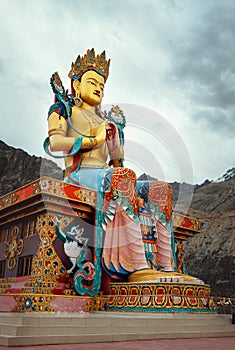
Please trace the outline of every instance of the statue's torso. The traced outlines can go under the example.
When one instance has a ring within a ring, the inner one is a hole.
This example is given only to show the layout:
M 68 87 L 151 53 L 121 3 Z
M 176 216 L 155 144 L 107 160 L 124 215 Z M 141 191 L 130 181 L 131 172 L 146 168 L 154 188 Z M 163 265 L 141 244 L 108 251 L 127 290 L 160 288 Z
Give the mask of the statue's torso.
M 97 134 L 97 129 L 101 124 L 105 122 L 102 118 L 95 114 L 93 110 L 79 110 L 74 107 L 72 111 L 71 120 L 74 127 L 82 133 L 86 135 L 92 136 Z M 82 152 L 81 163 L 81 167 L 105 167 L 107 166 L 106 162 L 108 157 L 108 147 L 105 141 L 101 146 L 95 148 L 88 151 L 84 150 Z M 77 134 L 68 124 L 67 136 L 74 137 L 78 137 L 81 135 Z M 73 161 L 72 157 L 65 160 L 66 168 L 72 166 Z

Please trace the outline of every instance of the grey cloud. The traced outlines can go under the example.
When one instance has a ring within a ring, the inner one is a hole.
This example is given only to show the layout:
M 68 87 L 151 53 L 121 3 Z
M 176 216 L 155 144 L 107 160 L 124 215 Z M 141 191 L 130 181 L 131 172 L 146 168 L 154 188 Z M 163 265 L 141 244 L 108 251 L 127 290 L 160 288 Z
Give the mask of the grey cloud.
M 218 133 L 226 135 L 226 137 L 234 138 L 235 122 L 235 117 L 234 119 L 235 111 L 235 107 L 234 107 L 229 110 L 223 111 L 225 110 L 218 109 L 214 109 L 210 110 L 205 108 L 198 108 L 198 110 L 194 113 L 193 118 L 195 122 L 201 123 L 201 128 L 203 129 L 207 129 L 208 127 L 215 132 Z
M 205 6 L 207 10 L 201 14 L 200 21 L 195 19 L 194 23 L 185 34 L 174 50 L 174 56 L 171 73 L 175 84 L 185 91 L 186 95 L 191 99 L 194 104 L 195 108 L 194 120 L 204 120 L 213 130 L 219 134 L 223 134 L 227 133 L 231 136 L 234 129 L 235 93 L 235 20 L 234 14 L 235 6 L 234 1 L 228 1 L 219 6 L 217 1 L 213 2 L 208 2 L 209 6 Z M 214 110 L 208 112 L 208 108 Z

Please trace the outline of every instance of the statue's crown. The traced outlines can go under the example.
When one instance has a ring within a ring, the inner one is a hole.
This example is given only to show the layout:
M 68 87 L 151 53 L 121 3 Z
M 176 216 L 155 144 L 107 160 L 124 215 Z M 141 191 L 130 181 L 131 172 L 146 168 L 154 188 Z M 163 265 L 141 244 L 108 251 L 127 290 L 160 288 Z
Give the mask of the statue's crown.
M 82 58 L 79 54 L 74 63 L 72 61 L 71 69 L 68 75 L 71 79 L 75 80 L 79 80 L 84 73 L 89 70 L 93 70 L 105 77 L 105 82 L 107 79 L 109 74 L 109 70 L 110 60 L 106 60 L 106 55 L 104 50 L 100 55 L 95 55 L 95 51 L 94 48 L 86 50 L 88 51 L 86 53 Z

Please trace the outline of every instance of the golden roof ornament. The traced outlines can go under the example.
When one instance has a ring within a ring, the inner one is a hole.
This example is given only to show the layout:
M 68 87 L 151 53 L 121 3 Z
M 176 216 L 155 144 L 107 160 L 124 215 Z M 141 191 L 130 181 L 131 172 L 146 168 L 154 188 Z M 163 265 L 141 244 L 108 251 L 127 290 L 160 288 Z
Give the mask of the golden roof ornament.
M 95 51 L 94 48 L 86 50 L 88 51 L 86 53 L 82 58 L 79 54 L 75 61 L 76 62 L 72 62 L 71 67 L 71 69 L 68 75 L 71 79 L 75 80 L 79 80 L 84 73 L 89 70 L 93 70 L 102 75 L 105 79 L 105 82 L 107 79 L 109 74 L 109 70 L 110 60 L 106 60 L 106 54 L 104 50 L 100 55 L 95 55 Z

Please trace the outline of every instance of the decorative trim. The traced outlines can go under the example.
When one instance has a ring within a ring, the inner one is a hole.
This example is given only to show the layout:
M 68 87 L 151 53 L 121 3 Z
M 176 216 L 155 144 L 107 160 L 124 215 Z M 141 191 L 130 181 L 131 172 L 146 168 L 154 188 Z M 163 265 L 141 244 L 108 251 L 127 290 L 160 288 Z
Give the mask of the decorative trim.
M 215 312 L 216 306 L 213 300 L 210 296 L 210 285 L 195 285 L 175 283 L 162 283 L 158 284 L 150 283 L 132 284 L 128 283 L 124 284 L 118 283 L 112 283 L 110 286 L 110 294 L 107 306 L 107 311 L 132 311 L 155 312 Z
M 4 258 L 7 259 L 8 259 L 7 265 L 9 270 L 13 270 L 15 268 L 16 264 L 16 256 L 22 254 L 24 247 L 24 243 L 22 239 L 20 237 L 19 239 L 20 230 L 18 226 L 16 224 L 11 230 L 10 237 L 11 235 L 11 241 L 7 242 L 4 249 Z

